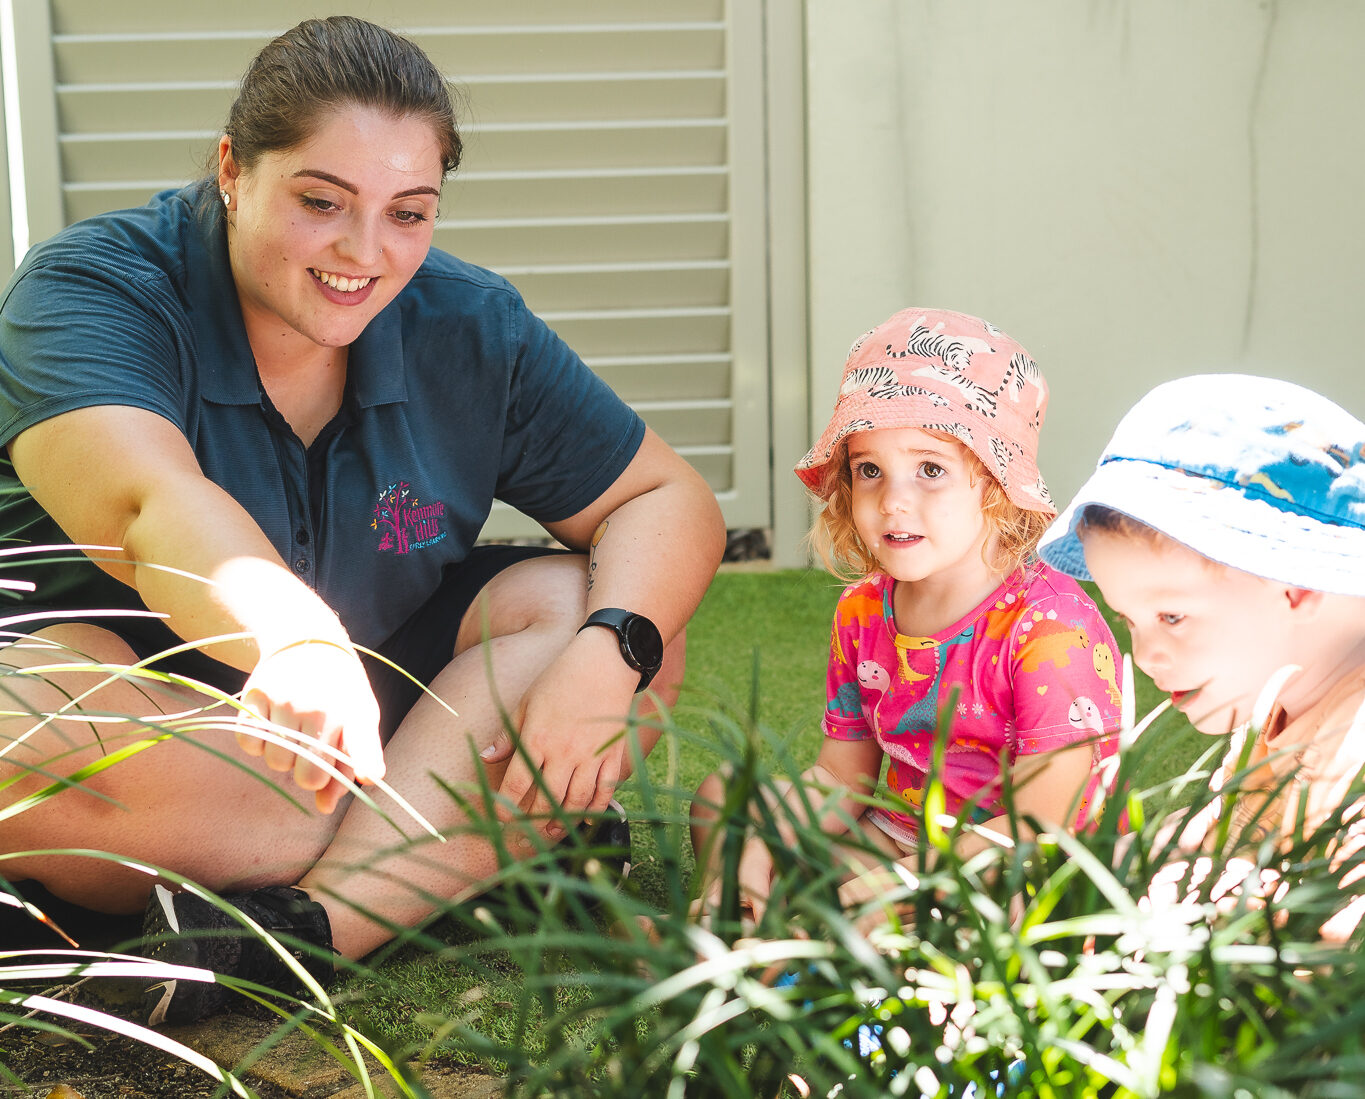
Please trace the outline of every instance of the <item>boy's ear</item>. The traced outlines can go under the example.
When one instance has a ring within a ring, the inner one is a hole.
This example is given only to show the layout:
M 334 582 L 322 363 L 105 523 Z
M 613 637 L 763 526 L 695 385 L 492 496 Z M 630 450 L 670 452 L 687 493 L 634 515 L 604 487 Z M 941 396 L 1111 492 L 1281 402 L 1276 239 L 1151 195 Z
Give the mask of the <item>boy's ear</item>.
M 1284 590 L 1291 610 L 1311 612 L 1319 608 L 1323 599 L 1323 593 L 1312 589 L 1289 587 Z

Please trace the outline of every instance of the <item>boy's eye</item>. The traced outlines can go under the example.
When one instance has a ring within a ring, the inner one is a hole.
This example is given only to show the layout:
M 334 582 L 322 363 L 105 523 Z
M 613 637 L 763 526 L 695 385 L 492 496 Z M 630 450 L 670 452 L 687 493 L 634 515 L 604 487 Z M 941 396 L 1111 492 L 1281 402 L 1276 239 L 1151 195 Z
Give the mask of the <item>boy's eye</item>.
M 1184 618 L 1184 614 L 1169 612 L 1157 614 L 1158 619 L 1163 625 L 1170 626 L 1178 625 Z

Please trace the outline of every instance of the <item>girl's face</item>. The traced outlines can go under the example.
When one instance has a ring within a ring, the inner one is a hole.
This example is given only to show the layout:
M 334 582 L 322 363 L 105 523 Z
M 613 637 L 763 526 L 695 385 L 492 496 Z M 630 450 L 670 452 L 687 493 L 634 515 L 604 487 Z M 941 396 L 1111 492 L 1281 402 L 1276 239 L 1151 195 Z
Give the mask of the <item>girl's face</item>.
M 960 583 L 975 590 L 991 579 L 992 572 L 981 555 L 990 533 L 982 512 L 984 484 L 967 452 L 959 445 L 916 428 L 890 428 L 859 432 L 849 437 L 848 452 L 852 491 L 852 519 L 859 536 L 886 573 L 900 581 L 920 581 L 932 577 L 947 583 Z
M 334 110 L 308 140 L 291 149 L 264 154 L 249 171 L 237 169 L 227 137 L 220 146 L 220 185 L 231 197 L 228 240 L 232 269 L 249 338 L 258 355 L 274 347 L 295 345 L 300 337 L 316 346 L 347 346 L 402 289 L 424 260 L 431 243 L 443 175 L 439 145 L 430 122 L 411 116 L 396 118 L 371 108 L 354 106 Z
M 1268 680 L 1281 666 L 1294 662 L 1286 639 L 1292 634 L 1291 605 L 1285 586 L 1212 562 L 1183 545 L 1161 537 L 1152 542 L 1102 530 L 1088 530 L 1082 538 L 1087 566 L 1110 606 L 1127 621 L 1131 634 L 1134 660 L 1202 733 L 1224 734 L 1250 719 L 1255 701 Z

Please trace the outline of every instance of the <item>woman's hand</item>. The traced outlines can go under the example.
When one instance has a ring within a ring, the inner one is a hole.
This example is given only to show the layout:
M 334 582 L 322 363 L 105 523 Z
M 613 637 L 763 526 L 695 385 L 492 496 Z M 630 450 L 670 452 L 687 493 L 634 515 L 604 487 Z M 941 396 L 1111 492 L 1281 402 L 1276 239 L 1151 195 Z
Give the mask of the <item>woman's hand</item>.
M 521 750 L 512 755 L 500 789 L 505 802 L 498 812 L 508 820 L 518 811 L 541 822 L 556 804 L 572 817 L 603 812 L 623 775 L 628 771 L 627 738 L 618 735 L 628 719 L 639 675 L 622 661 L 618 644 L 610 630 L 592 629 L 577 634 L 561 655 L 528 687 L 511 716 L 520 733 Z M 499 760 L 512 751 L 503 735 L 482 756 L 488 762 Z M 552 822 L 545 831 L 552 840 L 562 838 L 563 830 Z M 543 792 L 533 777 L 533 770 L 540 773 L 546 788 Z
M 378 730 L 379 710 L 362 664 L 350 647 L 333 641 L 303 640 L 262 656 L 246 683 L 242 697 L 245 713 L 236 737 L 240 747 L 250 755 L 263 757 L 267 766 L 276 771 L 293 771 L 293 779 L 302 789 L 314 791 L 317 810 L 330 814 L 347 791 L 346 779 L 366 783 L 382 779 L 386 769 Z M 268 723 L 272 728 L 268 737 L 252 730 Z M 340 776 L 329 773 L 317 760 L 331 764 Z

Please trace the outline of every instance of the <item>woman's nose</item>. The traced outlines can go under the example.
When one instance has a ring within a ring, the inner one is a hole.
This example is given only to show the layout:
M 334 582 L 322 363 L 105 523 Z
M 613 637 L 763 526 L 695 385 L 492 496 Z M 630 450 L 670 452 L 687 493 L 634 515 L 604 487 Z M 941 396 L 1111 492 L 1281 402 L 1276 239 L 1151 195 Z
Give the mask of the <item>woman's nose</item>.
M 369 272 L 377 262 L 382 252 L 381 233 L 373 219 L 366 217 L 355 217 L 349 221 L 346 232 L 337 244 L 337 250 L 340 255 L 355 262 L 361 270 L 346 273 L 353 274 L 364 274 Z

